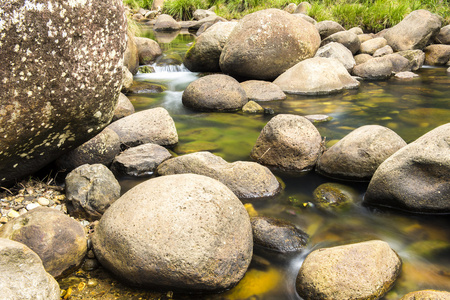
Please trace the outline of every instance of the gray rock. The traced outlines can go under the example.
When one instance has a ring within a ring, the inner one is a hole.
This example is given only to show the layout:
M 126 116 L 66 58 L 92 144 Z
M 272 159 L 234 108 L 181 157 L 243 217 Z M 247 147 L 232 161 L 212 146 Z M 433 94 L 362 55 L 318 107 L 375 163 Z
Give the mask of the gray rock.
M 258 101 L 268 101 L 283 100 L 287 98 L 286 94 L 282 91 L 280 87 L 270 82 L 264 81 L 252 80 L 241 82 L 241 86 L 244 90 L 249 100 Z
M 422 67 L 423 64 L 425 60 L 425 54 L 423 51 L 419 50 L 407 50 L 405 51 L 401 51 L 394 53 L 400 55 L 409 60 L 409 64 L 408 69 L 412 71 L 415 71 Z
M 334 21 L 320 21 L 322 22 L 318 22 L 315 26 L 319 33 L 322 40 L 333 34 L 338 32 L 345 31 L 345 28 L 344 28 L 338 23 Z
M 46 272 L 38 255 L 22 243 L 17 242 L 7 239 L 0 238 L 0 289 L 2 292 L 2 299 L 9 299 L 38 300 L 60 300 L 60 291 L 58 283 L 51 275 Z
M 274 251 L 283 253 L 290 252 L 298 252 L 305 249 L 309 238 L 308 234 L 301 230 L 291 223 L 283 220 L 266 217 L 251 217 L 251 221 L 254 245 L 259 245 Z
M 365 204 L 379 206 L 386 206 L 414 212 L 427 213 L 450 213 L 450 203 L 449 199 L 450 191 L 450 122 L 436 128 L 401 149 L 382 163 L 376 171 L 368 187 L 364 200 Z
M 399 72 L 395 74 L 395 78 L 400 79 L 410 79 L 415 78 L 420 76 L 412 72 L 406 71 L 403 72 Z
M 151 39 L 143 37 L 135 37 L 136 46 L 138 51 L 139 63 L 140 65 L 144 65 L 152 63 L 162 54 L 162 50 L 157 42 Z
M 388 45 L 387 45 L 383 47 L 378 49 L 374 52 L 373 57 L 379 57 L 394 53 L 392 48 Z
M 430 299 L 435 300 L 446 300 L 450 299 L 450 292 L 446 291 L 428 290 L 420 290 L 422 291 L 417 291 L 409 293 L 403 296 L 400 300 L 426 300 Z
M 248 101 L 245 92 L 237 80 L 229 76 L 221 74 L 215 74 L 202 77 L 190 83 L 183 93 L 182 98 L 183 105 L 197 111 L 216 111 L 220 112 L 235 111 L 241 109 Z
M 349 73 L 356 64 L 356 63 L 351 51 L 342 44 L 335 42 L 333 42 L 319 48 L 315 55 L 315 57 L 335 58 L 341 62 Z
M 361 43 L 360 48 L 360 52 L 372 55 L 379 49 L 387 45 L 387 40 L 382 37 L 377 37 Z
M 220 72 L 219 59 L 226 41 L 237 23 L 235 22 L 218 22 L 209 28 L 197 38 L 195 42 L 186 53 L 184 59 L 184 66 L 193 72 Z
M 153 27 L 153 30 L 158 31 L 177 31 L 181 29 L 181 25 L 171 16 L 167 14 L 160 14 L 156 19 L 156 21 Z
M 360 49 L 360 41 L 357 35 L 351 32 L 347 31 L 341 31 L 336 33 L 335 33 L 322 40 L 322 41 L 320 45 L 321 47 L 329 43 L 334 42 L 340 43 L 342 44 L 349 49 L 352 53 L 353 54 L 357 53 Z
M 217 16 L 213 11 L 201 9 L 196 9 L 193 14 L 193 19 L 196 20 L 200 20 L 209 17 L 213 16 Z
M 359 83 L 356 79 L 352 78 L 342 63 L 333 58 L 315 57 L 303 61 L 292 67 L 278 77 L 273 83 L 279 86 L 285 93 L 296 94 L 310 95 L 329 94 L 338 92 L 344 89 L 354 89 L 359 87 Z
M 251 158 L 262 164 L 280 169 L 286 171 L 300 172 L 309 170 L 313 168 L 321 151 L 321 138 L 320 134 L 313 124 L 304 117 L 287 114 L 280 114 L 271 119 L 265 126 L 261 132 L 251 152 Z
M 280 185 L 276 178 L 269 169 L 254 162 L 237 161 L 232 163 L 229 163 L 220 157 L 208 152 L 198 152 L 177 157 L 163 162 L 157 169 L 158 175 L 167 175 L 193 173 L 210 177 L 219 181 L 224 184 L 239 198 L 244 199 L 268 197 L 276 195 L 280 190 Z
M 208 22 L 203 24 L 202 24 L 198 30 L 197 29 L 196 36 L 200 36 L 202 34 L 209 28 L 216 23 L 211 22 Z M 219 21 L 218 23 L 220 23 Z
M 302 2 L 298 4 L 294 12 L 294 13 L 299 14 L 307 14 L 308 12 L 311 8 L 312 7 L 310 3 L 306 2 Z
M 431 45 L 427 46 L 424 50 L 425 54 L 425 62 L 423 62 L 427 65 L 438 66 L 445 65 L 449 62 L 450 56 L 450 45 L 446 45 L 436 44 L 435 45 Z
M 359 54 L 355 56 L 354 57 L 356 65 L 358 65 L 364 63 L 373 58 L 371 55 L 367 54 Z
M 133 147 L 126 150 L 115 158 L 110 169 L 115 173 L 120 174 L 125 174 L 131 176 L 138 176 L 151 175 L 162 162 L 172 157 L 169 151 L 163 147 L 155 144 L 144 144 L 139 146 Z
M 323 175 L 335 178 L 369 181 L 375 171 L 381 163 L 397 151 L 406 145 L 405 141 L 393 131 L 388 128 L 377 125 L 365 125 L 354 130 L 328 149 L 322 154 L 316 165 L 316 171 Z
M 214 24 L 220 22 L 227 22 L 227 20 L 219 16 L 212 15 L 212 16 L 207 17 L 202 19 L 198 21 L 191 21 L 185 22 L 183 28 L 185 28 L 189 30 L 190 31 L 195 31 L 199 30 L 200 27 L 207 23 L 212 23 Z
M 312 25 L 316 25 L 317 23 L 317 21 L 311 17 L 305 14 L 301 13 L 294 13 L 296 14 L 292 14 L 295 16 L 301 18 L 306 21 L 312 24 Z
M 352 27 L 354 28 L 350 28 L 348 31 L 353 33 L 357 35 L 360 35 L 364 34 L 363 30 L 359 27 Z
M 89 219 L 99 219 L 110 205 L 120 197 L 120 191 L 121 187 L 111 171 L 108 168 L 101 164 L 95 164 L 91 165 L 85 164 L 75 169 L 68 174 L 65 179 L 66 189 L 66 199 L 71 202 L 72 207 L 68 207 L 71 214 L 85 216 Z
M 369 80 L 383 80 L 388 78 L 392 76 L 393 71 L 393 67 L 392 63 L 390 59 L 385 57 L 380 57 L 371 59 L 364 63 L 355 66 L 352 71 L 353 75 L 358 76 L 364 79 Z
M 164 146 L 175 146 L 178 142 L 178 136 L 174 121 L 165 108 L 158 107 L 160 108 L 147 109 L 133 114 L 118 120 L 108 126 L 118 134 L 121 144 L 127 147 L 133 147 L 141 144 L 152 143 Z
M 112 121 L 113 122 L 130 115 L 136 112 L 133 105 L 129 99 L 123 94 L 121 93 L 119 96 L 118 102 L 114 111 L 114 115 Z
M 128 69 L 125 65 L 122 68 L 123 72 L 122 89 L 122 91 L 127 89 L 131 87 L 133 83 L 133 75 Z
M 392 250 L 386 242 L 374 240 L 365 242 L 315 250 L 308 255 L 301 266 L 296 282 L 297 291 L 302 298 L 306 299 L 380 299 L 393 285 L 401 270 L 401 261 L 397 254 Z
M 222 71 L 233 76 L 238 76 L 251 79 L 272 80 L 285 71 L 297 63 L 314 55 L 318 48 L 320 43 L 320 37 L 314 26 L 310 23 L 281 10 L 275 9 L 267 9 L 249 14 L 240 20 L 229 37 L 222 51 L 220 58 L 220 66 Z
M 447 26 L 442 27 L 439 32 L 435 39 L 435 43 L 445 44 L 449 45 L 450 43 L 450 25 L 445 25 Z
M 59 211 L 55 209 L 46 207 L 38 207 L 14 219 L 0 227 L 0 237 L 7 238 L 24 244 L 36 253 L 40 258 L 46 271 L 54 277 L 61 277 L 69 274 L 78 268 L 81 264 L 87 252 L 87 241 L 84 230 L 80 223 Z
M 261 105 L 254 101 L 251 100 L 245 104 L 242 108 L 242 111 L 245 113 L 264 113 L 265 110 Z
M 155 19 L 158 14 L 158 11 L 156 10 L 149 10 L 151 11 L 147 11 L 144 16 L 147 19 L 151 19 L 149 20 Z
M 388 30 L 384 35 L 384 37 L 395 52 L 407 50 L 422 49 L 431 41 L 432 41 L 439 31 L 441 26 L 441 22 L 440 17 L 426 10 L 417 10 L 412 12 L 399 23 Z
M 357 35 L 359 40 L 361 44 L 371 39 L 375 38 L 375 35 L 373 33 L 369 33 L 367 34 L 359 34 Z
M 220 291 L 228 289 L 237 284 L 244 275 L 251 261 L 253 247 L 251 226 L 248 214 L 242 203 L 225 185 L 209 177 L 192 174 L 184 174 L 159 177 L 145 181 L 127 192 L 109 208 L 96 227 L 92 240 L 96 257 L 102 265 L 125 281 L 135 286 L 164 288 L 170 290 L 179 290 L 191 292 Z
M 284 7 L 283 11 L 285 11 L 291 14 L 293 14 L 295 11 L 297 7 L 298 6 L 294 3 L 290 3 L 285 7 Z
M 109 167 L 114 158 L 120 151 L 120 145 L 119 136 L 112 130 L 107 127 L 101 132 L 93 138 L 71 151 L 61 156 L 56 162 L 59 168 L 68 171 L 70 171 L 84 164 L 102 164 Z
M 21 177 L 35 172 L 55 159 L 62 154 L 78 146 L 97 134 L 110 122 L 122 84 L 122 74 L 123 56 L 126 44 L 126 20 L 122 1 L 116 0 L 95 1 L 90 0 L 66 2 L 54 0 L 43 2 L 16 0 L 2 2 L 0 13 L 0 56 L 4 62 L 0 72 L 0 105 L 2 109 L 0 121 L 0 185 L 12 182 Z M 95 27 L 91 24 L 95 18 Z M 53 9 L 46 9 L 49 4 Z

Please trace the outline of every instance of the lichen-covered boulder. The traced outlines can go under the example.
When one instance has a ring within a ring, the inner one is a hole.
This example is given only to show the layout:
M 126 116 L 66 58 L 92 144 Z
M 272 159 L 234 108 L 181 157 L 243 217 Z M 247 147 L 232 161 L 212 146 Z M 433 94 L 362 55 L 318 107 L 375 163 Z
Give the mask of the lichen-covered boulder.
M 71 205 L 69 212 L 72 214 L 84 216 L 90 219 L 99 219 L 109 206 L 120 197 L 120 193 L 121 187 L 111 171 L 108 168 L 101 164 L 94 164 L 90 165 L 86 164 L 75 169 L 67 175 L 65 180 L 66 188 L 66 198 L 70 201 Z
M 310 121 L 303 117 L 295 115 L 285 114 L 280 114 L 270 120 L 262 130 L 251 152 L 251 157 L 256 161 L 262 164 L 286 171 L 299 172 L 309 170 L 313 168 L 321 151 L 321 138 L 320 134 L 316 128 Z
M 348 72 L 350 72 L 356 64 L 355 60 L 351 51 L 342 44 L 335 42 L 333 42 L 319 48 L 314 57 L 319 57 L 332 58 L 336 59 L 342 63 Z
M 280 184 L 269 169 L 254 162 L 237 161 L 230 164 L 222 158 L 209 152 L 198 152 L 177 157 L 163 162 L 157 169 L 158 175 L 167 175 L 193 173 L 194 174 L 204 175 L 215 179 L 223 183 L 235 193 L 235 195 L 242 199 L 260 198 L 273 196 L 280 191 Z
M 183 62 L 186 68 L 193 72 L 220 72 L 219 60 L 224 46 L 230 34 L 236 25 L 236 22 L 219 22 L 214 24 L 198 37 L 195 42 L 186 53 Z
M 110 166 L 115 156 L 119 154 L 120 150 L 120 143 L 118 135 L 113 130 L 106 128 L 94 137 L 80 146 L 61 156 L 56 162 L 58 167 L 67 171 L 70 171 L 84 164 L 103 164 L 106 166 Z
M 24 244 L 7 239 L 0 238 L 0 288 L 3 299 L 56 300 L 60 300 L 60 289 L 58 283 L 50 274 L 45 271 L 41 260 L 38 255 Z
M 123 53 L 126 45 L 126 21 L 122 1 L 118 0 L 95 1 L 91 0 L 76 0 L 72 1 L 52 0 L 43 2 L 19 0 L 3 1 L 0 13 L 0 54 L 2 66 L 0 70 L 0 158 L 0 183 L 11 182 L 22 176 L 33 173 L 55 159 L 63 153 L 85 142 L 102 130 L 110 122 L 121 89 L 122 79 Z
M 369 60 L 361 64 L 355 66 L 352 71 L 353 74 L 367 80 L 383 80 L 388 78 L 392 76 L 393 71 L 393 67 L 392 63 L 390 59 L 385 57 L 378 57 Z
M 135 41 L 138 53 L 139 61 L 139 65 L 144 65 L 149 64 L 155 61 L 157 57 L 159 57 L 162 53 L 162 51 L 159 45 L 156 41 L 149 38 L 141 37 L 135 37 Z
M 183 105 L 197 111 L 216 111 L 220 112 L 235 111 L 241 109 L 248 101 L 248 99 L 245 92 L 237 80 L 227 75 L 219 74 L 215 74 L 202 77 L 190 83 L 184 91 L 182 95 L 182 101 Z
M 429 41 L 433 41 L 434 37 L 438 34 L 441 26 L 441 22 L 440 17 L 426 10 L 417 10 L 412 12 L 399 23 L 388 30 L 384 35 L 384 37 L 395 52 L 407 50 L 422 49 L 427 45 Z
M 290 252 L 297 252 L 305 249 L 309 238 L 308 234 L 301 230 L 291 223 L 283 220 L 259 216 L 251 218 L 254 245 L 255 244 L 274 251 L 283 253 Z
M 231 33 L 222 51 L 220 58 L 220 66 L 222 71 L 233 76 L 238 76 L 251 79 L 272 80 L 289 68 L 301 61 L 308 58 L 313 57 L 319 47 L 320 41 L 320 37 L 314 26 L 310 23 L 281 10 L 275 9 L 266 9 L 248 15 L 241 19 Z
M 450 122 L 436 128 L 401 149 L 387 159 L 378 167 L 371 180 L 364 198 L 364 203 L 369 205 L 391 207 L 403 210 L 422 213 L 450 213 L 450 192 Z
M 345 28 L 344 28 L 338 23 L 334 21 L 330 21 L 326 20 L 324 21 L 318 22 L 315 26 L 319 33 L 322 40 L 333 34 L 341 31 L 345 31 Z
M 424 50 L 425 54 L 425 64 L 428 65 L 438 66 L 441 65 L 445 65 L 449 62 L 450 56 L 450 45 L 446 45 L 434 44 L 436 45 L 431 45 L 427 46 Z
M 354 89 L 359 87 L 360 83 L 350 75 L 342 63 L 336 59 L 332 58 L 318 57 L 314 57 L 303 61 L 292 67 L 275 79 L 273 83 L 280 87 L 285 93 L 291 94 L 314 95 L 329 94 L 339 92 L 345 89 Z
M 401 148 L 406 146 L 406 142 L 393 131 L 386 127 L 375 125 L 365 125 L 354 130 L 324 152 L 321 156 L 316 165 L 316 171 L 323 175 L 335 178 L 369 181 L 375 171 L 381 163 Z
M 364 242 L 315 250 L 308 255 L 301 266 L 296 282 L 297 291 L 302 298 L 307 299 L 380 299 L 388 291 L 392 288 L 396 279 L 400 273 L 401 267 L 401 261 L 397 254 L 393 251 L 387 243 L 378 240 Z
M 334 42 L 335 42 L 339 43 L 343 45 L 347 48 L 354 54 L 359 51 L 361 43 L 357 35 L 352 32 L 346 31 L 340 31 L 333 34 L 322 40 L 320 47 L 324 46 L 329 43 Z
M 446 291 L 428 290 L 420 290 L 422 291 L 417 291 L 409 293 L 403 296 L 400 300 L 431 300 L 429 299 L 436 300 L 446 300 L 450 299 L 450 292 Z
M 241 87 L 243 88 L 246 93 L 248 100 L 257 101 L 268 101 L 283 100 L 287 98 L 286 94 L 282 91 L 280 87 L 275 84 L 271 82 L 256 80 L 249 80 L 241 83 Z
M 80 223 L 59 211 L 48 207 L 38 207 L 12 220 L 0 227 L 0 237 L 10 239 L 24 244 L 38 254 L 43 263 L 46 271 L 55 277 L 67 275 L 80 266 L 87 252 L 87 241 L 84 230 Z
M 194 174 L 161 176 L 145 181 L 128 191 L 108 209 L 96 227 L 92 238 L 95 254 L 101 264 L 127 283 L 148 288 L 153 287 L 191 292 L 222 291 L 231 288 L 239 282 L 244 275 L 251 261 L 253 247 L 251 226 L 249 216 L 241 201 L 224 185 L 218 181 L 208 177 Z

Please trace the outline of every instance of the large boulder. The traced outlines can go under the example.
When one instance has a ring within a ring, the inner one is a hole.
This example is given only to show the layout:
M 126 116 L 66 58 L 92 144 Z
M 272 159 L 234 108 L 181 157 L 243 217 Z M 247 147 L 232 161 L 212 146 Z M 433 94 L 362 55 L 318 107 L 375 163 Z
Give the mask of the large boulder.
M 75 169 L 67 175 L 65 179 L 66 189 L 66 198 L 71 203 L 70 211 L 72 214 L 85 216 L 89 219 L 99 219 L 109 206 L 120 197 L 120 193 L 121 187 L 111 171 L 108 168 L 101 164 L 85 164 Z
M 354 54 L 359 51 L 361 43 L 357 35 L 352 32 L 346 31 L 342 31 L 335 33 L 322 40 L 321 44 L 320 45 L 321 47 L 328 44 L 332 42 L 336 42 L 341 44 L 345 46 L 347 48 Z
M 341 31 L 345 31 L 345 28 L 337 22 L 325 20 L 325 21 L 318 22 L 315 26 L 319 33 L 322 40 L 333 34 Z
M 353 89 L 358 88 L 360 84 L 356 79 L 352 78 L 342 63 L 336 59 L 332 58 L 316 57 L 307 59 L 295 65 L 279 76 L 273 83 L 277 85 L 286 93 L 294 94 L 311 95 L 329 94 L 338 92 L 344 89 Z
M 122 1 L 116 0 L 96 1 L 92 0 L 76 1 L 50 0 L 43 3 L 34 1 L 13 0 L 2 3 L 0 14 L 0 54 L 2 66 L 0 70 L 0 116 L 0 183 L 11 182 L 20 177 L 33 173 L 69 150 L 74 148 L 88 140 L 102 130 L 110 122 L 121 89 L 122 79 L 123 53 L 126 45 L 126 21 Z
M 450 292 L 446 291 L 428 290 L 420 290 L 422 291 L 417 291 L 409 293 L 403 296 L 400 300 L 431 300 L 429 299 L 436 300 L 446 300 L 450 299 Z
M 297 293 L 305 299 L 381 299 L 385 293 L 391 289 L 401 270 L 401 261 L 397 254 L 393 251 L 387 243 L 377 240 L 315 250 L 308 255 L 301 266 L 296 282 Z
M 310 23 L 281 10 L 275 9 L 266 9 L 248 15 L 241 19 L 230 35 L 222 51 L 220 58 L 220 66 L 222 71 L 233 76 L 237 76 L 254 79 L 272 80 L 297 63 L 303 60 L 314 56 L 320 44 L 320 37 L 314 26 Z
M 60 300 L 60 289 L 58 283 L 50 274 L 46 272 L 38 255 L 24 244 L 7 239 L 0 238 L 0 289 L 2 292 L 1 299 L 46 300 Z
M 280 191 L 280 185 L 276 178 L 269 169 L 254 162 L 238 161 L 229 163 L 222 158 L 209 152 L 198 152 L 177 157 L 163 162 L 157 169 L 158 175 L 167 175 L 193 173 L 194 174 L 204 175 L 215 179 L 223 183 L 241 199 L 260 198 L 273 196 Z
M 249 101 L 268 101 L 283 100 L 287 98 L 286 94 L 282 91 L 280 87 L 270 82 L 257 80 L 247 80 L 249 81 L 241 82 L 241 86 L 244 90 L 247 96 Z
M 450 45 L 444 45 L 437 44 L 428 46 L 424 49 L 425 55 L 425 64 L 428 65 L 438 66 L 439 65 L 445 65 L 449 62 L 450 56 Z
M 248 101 L 248 99 L 245 92 L 237 80 L 227 75 L 219 74 L 215 74 L 202 77 L 190 83 L 184 91 L 182 95 L 182 103 L 187 107 L 197 111 L 216 111 L 220 112 L 235 111 L 241 109 Z
M 186 68 L 193 72 L 220 72 L 219 59 L 226 41 L 237 23 L 235 22 L 218 22 L 213 25 L 198 37 L 195 42 L 187 52 L 185 53 L 184 64 Z
M 55 209 L 44 207 L 38 207 L 8 222 L 0 228 L 0 237 L 10 239 L 24 244 L 38 254 L 43 263 L 45 270 L 53 276 L 57 277 L 69 274 L 80 266 L 87 252 L 87 241 L 84 230 L 80 223 L 59 211 Z
M 352 72 L 351 71 L 356 64 L 356 63 L 351 51 L 348 48 L 341 44 L 336 42 L 333 42 L 319 48 L 314 57 L 319 57 L 332 58 L 336 59 L 342 63 L 348 72 Z
M 393 71 L 393 67 L 392 63 L 390 59 L 385 57 L 379 57 L 371 59 L 364 63 L 355 66 L 352 71 L 353 74 L 367 80 L 383 80 L 388 78 L 392 76 Z
M 369 180 L 380 164 L 402 147 L 406 146 L 406 142 L 399 136 L 389 128 L 377 125 L 367 125 L 358 128 L 347 135 L 322 154 L 316 165 L 316 171 L 326 176 L 344 179 Z
M 364 200 L 365 204 L 380 206 L 386 206 L 415 212 L 426 213 L 450 213 L 450 207 L 449 197 L 450 193 L 450 123 L 438 127 L 419 138 L 415 141 L 402 148 L 382 163 L 376 171 L 368 187 Z
M 412 12 L 399 23 L 388 30 L 384 35 L 385 38 L 394 51 L 402 51 L 407 50 L 422 49 L 431 41 L 433 41 L 434 37 L 438 34 L 441 26 L 441 22 L 440 17 L 426 10 L 417 10 Z
M 160 107 L 158 108 L 148 109 L 133 114 L 118 120 L 109 125 L 108 127 L 116 132 L 122 145 L 126 147 L 131 147 L 147 143 L 153 143 L 164 146 L 173 146 L 178 143 L 178 136 L 174 122 L 172 118 L 169 114 L 166 109 Z
M 320 134 L 316 128 L 310 121 L 303 117 L 295 115 L 285 114 L 280 114 L 270 120 L 262 130 L 251 152 L 251 157 L 258 162 L 262 164 L 286 171 L 299 172 L 309 170 L 313 168 L 321 151 L 321 138 Z
M 96 227 L 92 238 L 95 254 L 101 264 L 129 284 L 146 287 L 153 287 L 192 292 L 213 291 L 221 291 L 233 287 L 244 275 L 251 261 L 253 247 L 251 226 L 249 216 L 241 201 L 224 185 L 218 181 L 208 177 L 194 174 L 183 174 L 159 177 L 145 181 L 127 192 L 108 209 Z
M 149 64 L 155 62 L 156 58 L 160 56 L 162 53 L 162 51 L 159 45 L 156 41 L 149 38 L 141 37 L 135 37 L 135 41 L 138 53 L 139 61 L 139 65 L 144 65 Z

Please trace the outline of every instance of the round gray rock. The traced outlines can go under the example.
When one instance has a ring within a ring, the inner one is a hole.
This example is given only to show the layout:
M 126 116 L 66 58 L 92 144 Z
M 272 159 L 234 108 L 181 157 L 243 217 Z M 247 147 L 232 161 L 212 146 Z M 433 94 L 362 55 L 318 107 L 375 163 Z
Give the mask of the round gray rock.
M 393 72 L 393 67 L 392 63 L 390 59 L 385 57 L 378 57 L 369 60 L 361 64 L 356 65 L 352 71 L 353 74 L 367 80 L 383 80 L 388 78 L 392 76 Z
M 336 42 L 333 42 L 319 48 L 315 55 L 315 57 L 333 58 L 336 59 L 342 63 L 348 72 L 350 72 L 356 64 L 354 57 L 350 50 L 341 44 Z
M 254 244 L 259 245 L 274 251 L 283 253 L 290 252 L 296 252 L 304 250 L 306 248 L 309 237 L 307 233 L 298 228 L 292 223 L 282 220 L 266 217 L 261 217 L 252 217 L 251 220 Z
M 301 62 L 289 69 L 278 77 L 273 83 L 280 87 L 285 93 L 293 94 L 314 95 L 329 94 L 339 92 L 345 89 L 354 89 L 359 87 L 360 83 L 350 75 L 342 63 L 336 59 L 332 58 L 314 57 Z
M 0 13 L 0 55 L 4 65 L 0 69 L 0 104 L 1 108 L 0 129 L 0 183 L 11 182 L 22 176 L 33 173 L 57 158 L 61 154 L 78 146 L 97 134 L 110 122 L 122 84 L 123 55 L 126 44 L 126 21 L 122 1 L 118 0 L 97 1 L 93 0 L 82 0 L 73 1 L 51 0 L 43 2 L 18 0 L 3 1 Z
M 56 161 L 57 164 L 60 169 L 64 169 L 70 171 L 84 164 L 103 164 L 106 166 L 110 166 L 115 156 L 119 154 L 120 150 L 120 143 L 118 135 L 112 130 L 108 128 L 106 128 L 93 138 L 73 150 L 62 156 Z
M 151 175 L 162 162 L 172 157 L 169 151 L 164 147 L 154 144 L 144 144 L 139 146 L 133 147 L 126 150 L 119 155 L 115 157 L 111 167 L 112 171 L 117 174 L 125 174 L 131 176 L 140 176 Z
M 316 171 L 325 176 L 336 178 L 369 181 L 375 171 L 381 163 L 397 151 L 406 145 L 405 141 L 393 131 L 388 128 L 377 125 L 365 125 L 354 130 L 343 138 L 322 154 L 316 165 Z
M 135 110 L 133 105 L 129 99 L 123 94 L 121 93 L 119 96 L 118 102 L 114 111 L 114 115 L 112 121 L 112 122 L 117 121 L 117 120 L 135 113 Z
M 190 173 L 208 176 L 217 180 L 223 183 L 241 199 L 257 198 L 275 196 L 280 190 L 280 184 L 270 170 L 263 166 L 253 162 L 237 161 L 230 164 L 222 158 L 209 152 L 198 152 L 177 157 L 163 162 L 157 169 L 157 173 L 161 175 L 183 174 Z
M 373 58 L 371 55 L 367 54 L 359 54 L 355 56 L 354 57 L 356 65 L 358 65 L 364 63 Z
M 256 101 L 268 101 L 283 100 L 287 98 L 286 94 L 282 91 L 280 87 L 270 82 L 264 81 L 254 80 L 250 80 L 241 83 L 241 86 L 244 90 L 249 100 Z
M 380 299 L 393 285 L 401 270 L 401 260 L 386 242 L 374 240 L 371 241 L 315 250 L 308 255 L 301 266 L 296 282 L 297 291 L 302 298 L 306 299 Z
M 127 147 L 132 147 L 143 144 L 149 143 L 153 143 L 164 146 L 173 146 L 178 143 L 178 136 L 174 121 L 166 109 L 159 107 L 157 108 L 149 109 L 138 112 L 118 120 L 107 126 L 118 134 L 121 144 Z
M 153 30 L 158 31 L 177 31 L 181 29 L 181 25 L 171 16 L 167 14 L 160 14 L 156 19 L 156 21 L 153 27 Z
M 249 216 L 242 203 L 227 187 L 218 181 L 208 177 L 194 174 L 184 174 L 159 177 L 141 183 L 126 193 L 108 209 L 97 226 L 92 239 L 95 253 L 102 265 L 130 284 L 145 287 L 155 287 L 192 292 L 213 291 L 221 291 L 233 287 L 244 275 L 251 261 L 253 247 L 251 226 Z
M 321 138 L 320 134 L 316 128 L 310 121 L 303 117 L 295 115 L 285 114 L 281 114 L 271 119 L 262 130 L 251 152 L 251 158 L 262 164 L 287 171 L 299 172 L 309 170 L 313 168 L 321 151 Z
M 436 128 L 401 149 L 383 162 L 376 171 L 368 187 L 364 200 L 365 204 L 380 206 L 386 206 L 415 212 L 426 213 L 450 213 L 450 203 L 449 199 L 450 191 L 450 123 L 447 123 Z
M 0 227 L 0 237 L 10 239 L 25 244 L 37 254 L 42 261 L 46 271 L 55 277 L 67 275 L 80 266 L 87 252 L 87 241 L 84 230 L 80 223 L 59 211 L 55 209 L 44 207 L 38 207 L 14 219 Z
M 341 31 L 345 31 L 345 28 L 343 27 L 338 23 L 334 21 L 329 21 L 325 20 L 327 21 L 322 21 L 315 24 L 315 26 L 319 33 L 322 40 L 333 34 Z
M 439 32 L 437 36 L 436 35 L 435 43 L 445 44 L 449 45 L 450 43 L 450 25 L 445 25 L 447 26 L 442 27 Z
M 71 201 L 73 208 L 71 213 L 84 215 L 85 213 L 89 219 L 99 219 L 109 206 L 120 197 L 120 191 L 121 187 L 111 171 L 108 168 L 101 164 L 95 164 L 91 165 L 85 164 L 75 169 L 67 175 L 65 180 L 66 188 L 66 194 L 67 200 Z
M 235 111 L 241 109 L 248 101 L 247 97 L 245 92 L 237 80 L 229 76 L 221 74 L 215 74 L 202 77 L 190 83 L 183 93 L 182 98 L 182 103 L 187 107 L 197 111 Z
M 51 275 L 46 272 L 38 255 L 24 244 L 7 239 L 0 238 L 0 287 L 3 299 L 19 299 L 56 300 L 60 300 L 60 289 L 57 281 Z
M 220 66 L 222 71 L 233 76 L 238 76 L 246 78 L 266 80 L 272 80 L 297 63 L 305 59 L 313 57 L 319 47 L 320 41 L 320 37 L 314 26 L 310 23 L 281 10 L 275 9 L 268 9 L 249 14 L 240 20 L 230 35 L 222 51 L 220 58 Z
M 332 42 L 336 42 L 341 44 L 345 46 L 347 48 L 354 54 L 360 50 L 360 45 L 361 43 L 357 35 L 351 32 L 347 31 L 342 31 L 335 33 L 322 40 L 320 47 Z
M 144 65 L 149 64 L 155 61 L 157 57 L 159 57 L 162 53 L 162 51 L 159 45 L 156 41 L 149 38 L 141 37 L 135 37 L 136 46 L 138 51 L 139 63 L 140 65 Z

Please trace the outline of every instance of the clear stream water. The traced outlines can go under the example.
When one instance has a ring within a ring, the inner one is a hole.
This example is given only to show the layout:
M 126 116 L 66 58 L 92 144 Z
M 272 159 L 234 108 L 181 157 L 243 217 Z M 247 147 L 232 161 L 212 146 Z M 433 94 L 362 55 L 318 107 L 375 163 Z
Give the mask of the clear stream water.
M 409 292 L 424 289 L 450 290 L 450 215 L 417 215 L 390 210 L 382 210 L 366 207 L 361 204 L 368 183 L 338 182 L 355 190 L 355 204 L 349 210 L 333 213 L 324 213 L 312 206 L 314 189 L 322 183 L 337 181 L 310 172 L 295 177 L 277 174 L 286 187 L 277 197 L 251 202 L 258 214 L 288 220 L 311 235 L 308 249 L 302 253 L 292 254 L 279 254 L 256 247 L 253 261 L 243 280 L 233 290 L 217 295 L 202 295 L 157 294 L 156 297 L 180 299 L 300 299 L 295 290 L 295 279 L 304 257 L 314 249 L 374 239 L 386 241 L 399 255 L 403 262 L 401 274 L 394 287 L 383 299 L 397 299 Z M 276 114 L 286 113 L 299 115 L 324 114 L 333 117 L 331 121 L 315 124 L 329 146 L 353 130 L 363 125 L 376 124 L 385 126 L 395 131 L 408 143 L 440 125 L 450 122 L 450 77 L 444 68 L 425 67 L 416 72 L 421 76 L 411 80 L 397 80 L 393 78 L 386 81 L 363 82 L 358 90 L 346 91 L 337 95 L 312 97 L 290 95 L 286 100 L 262 103 L 264 107 L 272 108 Z M 251 161 L 249 154 L 262 128 L 274 115 L 234 113 L 198 113 L 185 108 L 181 101 L 182 93 L 188 84 L 198 78 L 200 74 L 188 72 L 180 63 L 189 43 L 195 39 L 189 34 L 155 36 L 150 29 L 143 31 L 142 35 L 158 39 L 165 56 L 154 66 L 156 73 L 135 75 L 135 80 L 160 84 L 167 89 L 161 93 L 128 95 L 137 111 L 157 107 L 165 107 L 175 121 L 179 137 L 179 143 L 172 151 L 178 155 L 205 150 L 220 156 L 230 162 L 241 160 Z M 114 292 L 118 299 L 152 299 L 155 294 L 129 289 L 109 278 L 111 284 L 118 287 L 102 294 L 105 300 Z M 142 181 L 131 178 L 121 178 L 123 192 Z

